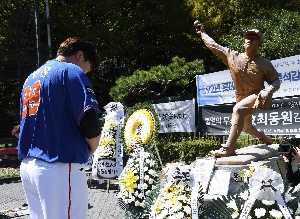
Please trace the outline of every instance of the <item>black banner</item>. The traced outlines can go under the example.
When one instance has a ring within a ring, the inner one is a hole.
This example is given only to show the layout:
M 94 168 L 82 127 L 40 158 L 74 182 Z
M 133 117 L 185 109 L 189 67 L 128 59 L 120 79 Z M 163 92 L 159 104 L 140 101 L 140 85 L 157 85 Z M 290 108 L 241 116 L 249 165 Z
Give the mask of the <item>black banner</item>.
M 272 107 L 270 111 L 259 111 L 252 116 L 252 122 L 255 127 L 262 130 L 267 134 L 280 135 L 293 135 L 300 134 L 300 96 L 295 98 L 273 100 Z M 201 132 L 207 132 L 212 133 L 216 135 L 225 135 L 229 134 L 230 124 L 232 111 L 234 104 L 232 105 L 205 106 L 200 108 L 199 113 L 203 114 L 198 117 L 203 120 L 199 122 L 199 125 L 201 129 Z

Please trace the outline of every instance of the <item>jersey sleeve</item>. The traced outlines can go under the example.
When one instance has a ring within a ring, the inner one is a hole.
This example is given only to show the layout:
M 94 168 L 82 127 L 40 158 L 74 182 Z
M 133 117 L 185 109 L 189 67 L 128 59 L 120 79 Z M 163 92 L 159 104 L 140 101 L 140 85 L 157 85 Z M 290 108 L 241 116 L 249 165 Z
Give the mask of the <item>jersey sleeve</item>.
M 78 67 L 74 65 L 75 66 L 69 66 L 65 76 L 66 90 L 68 94 L 68 95 L 70 106 L 76 120 L 77 125 L 80 125 L 80 123 L 82 119 L 85 114 L 85 112 L 91 109 L 94 109 L 96 113 L 100 116 L 102 115 L 101 111 L 99 109 L 98 103 L 95 97 L 95 95 L 90 81 L 83 71 Z
M 208 48 L 216 55 L 220 58 L 227 67 L 229 67 L 228 60 L 228 58 L 232 52 L 229 48 L 225 47 L 222 46 L 217 43 L 209 36 L 205 33 L 202 33 L 201 36 L 203 41 Z

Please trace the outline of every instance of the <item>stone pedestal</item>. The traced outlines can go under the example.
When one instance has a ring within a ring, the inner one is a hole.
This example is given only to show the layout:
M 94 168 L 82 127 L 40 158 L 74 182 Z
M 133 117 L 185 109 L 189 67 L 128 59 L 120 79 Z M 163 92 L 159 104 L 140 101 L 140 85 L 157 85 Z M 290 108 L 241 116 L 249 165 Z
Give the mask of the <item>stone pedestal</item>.
M 279 144 L 272 144 L 270 145 L 260 144 L 258 145 L 253 145 L 239 149 L 236 150 L 236 155 L 228 157 L 218 158 L 217 157 L 216 164 L 217 165 L 244 165 L 248 164 L 268 158 L 273 157 L 278 155 L 278 150 Z
M 239 193 L 239 192 L 242 188 L 243 183 L 244 184 L 243 180 L 239 175 L 239 171 L 240 171 L 244 169 L 250 169 L 248 168 L 252 165 L 250 164 L 247 164 L 243 165 L 217 165 L 215 166 L 215 170 L 219 170 L 219 169 L 223 170 L 227 170 L 231 172 L 230 175 L 230 181 L 229 186 L 228 195 L 233 195 Z M 261 165 L 265 165 L 269 168 L 270 168 L 279 173 L 282 174 L 279 167 L 278 162 L 282 158 L 278 156 L 270 158 L 254 162 Z M 283 174 L 282 177 L 284 178 Z
M 277 144 L 267 145 L 262 144 L 258 145 L 254 145 L 250 146 L 240 149 L 236 150 L 237 155 L 228 157 L 220 158 L 216 159 L 216 164 L 213 170 L 225 170 L 230 172 L 230 179 L 228 191 L 228 195 L 233 195 L 238 194 L 242 190 L 244 183 L 242 178 L 240 177 L 239 172 L 244 169 L 249 169 L 252 162 L 259 165 L 265 165 L 268 167 L 281 174 L 283 179 L 285 178 L 284 174 L 278 164 L 282 158 L 278 154 L 278 149 L 279 145 Z M 219 196 L 217 194 L 215 195 L 206 195 L 204 199 L 210 199 L 214 197 Z

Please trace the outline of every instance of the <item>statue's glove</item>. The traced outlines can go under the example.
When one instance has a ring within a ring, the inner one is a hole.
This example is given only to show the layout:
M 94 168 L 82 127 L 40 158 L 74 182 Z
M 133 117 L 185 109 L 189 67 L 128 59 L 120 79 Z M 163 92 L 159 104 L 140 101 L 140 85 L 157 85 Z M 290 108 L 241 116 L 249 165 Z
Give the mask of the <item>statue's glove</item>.
M 267 89 L 262 89 L 264 90 L 261 90 L 256 99 L 255 103 L 253 107 L 256 108 L 260 109 L 261 110 L 270 110 L 270 109 L 272 105 L 272 97 L 273 93 L 268 91 Z
M 270 86 L 265 89 L 261 90 L 257 97 L 254 105 L 253 108 L 256 108 L 262 110 L 270 110 L 270 109 L 272 105 L 272 99 L 273 93 L 280 89 L 280 83 L 279 79 L 275 79 Z

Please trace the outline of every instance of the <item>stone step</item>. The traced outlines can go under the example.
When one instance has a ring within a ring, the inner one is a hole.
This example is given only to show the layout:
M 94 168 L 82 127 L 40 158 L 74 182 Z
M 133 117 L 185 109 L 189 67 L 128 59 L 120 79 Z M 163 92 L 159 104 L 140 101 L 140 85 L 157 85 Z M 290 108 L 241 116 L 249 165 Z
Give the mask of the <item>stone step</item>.
M 239 149 L 236 150 L 236 155 L 227 157 L 217 158 L 216 161 L 216 165 L 244 165 L 249 164 L 253 161 L 254 162 L 276 156 L 278 156 L 278 150 L 279 144 L 273 144 L 269 145 L 263 144 L 259 144 L 257 145 L 253 145 Z

